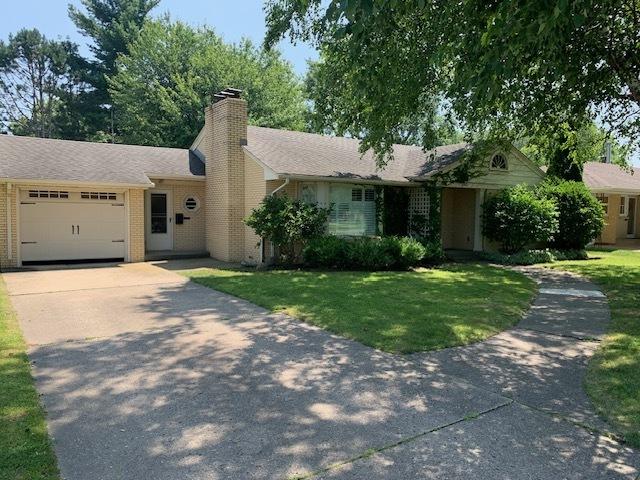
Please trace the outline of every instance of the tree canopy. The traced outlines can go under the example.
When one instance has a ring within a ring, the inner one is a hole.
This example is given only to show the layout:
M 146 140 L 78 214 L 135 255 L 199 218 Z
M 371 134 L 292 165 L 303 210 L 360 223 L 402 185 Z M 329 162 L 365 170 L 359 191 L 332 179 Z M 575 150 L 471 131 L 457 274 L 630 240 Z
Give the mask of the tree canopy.
M 483 134 L 531 135 L 555 130 L 565 122 L 574 124 L 597 118 L 615 134 L 632 139 L 636 147 L 640 125 L 640 0 L 545 0 L 505 1 L 463 0 L 459 2 L 439 0 L 356 0 L 347 2 L 336 0 L 270 0 L 267 4 L 267 45 L 273 45 L 283 36 L 314 41 L 323 51 L 334 76 L 342 81 L 332 103 L 340 125 L 363 134 L 363 148 L 373 147 L 379 152 L 389 151 L 395 132 L 412 114 L 428 112 L 434 98 L 445 98 L 467 131 Z
M 246 40 L 237 45 L 227 44 L 208 27 L 194 28 L 181 22 L 172 22 L 167 18 L 154 21 L 148 21 L 129 48 L 129 54 L 121 56 L 117 65 L 118 73 L 109 79 L 110 90 L 124 142 L 179 147 L 189 146 L 204 123 L 204 107 L 210 103 L 212 94 L 231 86 L 245 90 L 249 106 L 249 122 L 255 125 L 298 130 L 304 128 L 305 105 L 301 86 L 290 65 L 275 51 L 267 52 L 254 46 Z
M 80 32 L 91 40 L 89 47 L 95 58 L 89 62 L 90 68 L 87 80 L 94 89 L 85 97 L 86 109 L 90 111 L 92 131 L 90 139 L 99 140 L 108 138 L 114 140 L 113 136 L 119 129 L 118 123 L 113 123 L 114 118 L 109 106 L 113 103 L 108 90 L 107 77 L 117 73 L 116 61 L 119 55 L 128 53 L 130 43 L 134 41 L 152 9 L 158 5 L 161 0 L 81 0 L 84 10 L 69 4 L 68 10 L 69 16 Z
M 0 116 L 14 134 L 47 137 L 66 137 L 74 139 L 85 135 L 87 127 L 82 106 L 82 95 L 88 87 L 83 80 L 87 65 L 78 53 L 77 46 L 69 41 L 57 41 L 49 40 L 36 29 L 24 29 L 10 36 L 7 42 L 0 41 Z
M 312 132 L 342 136 L 347 135 L 358 138 L 362 136 L 362 131 L 354 127 L 356 122 L 352 115 L 366 115 L 356 87 L 345 73 L 345 68 L 336 68 L 336 64 L 347 59 L 340 57 L 334 52 L 328 50 L 322 54 L 319 61 L 309 63 L 309 68 L 305 81 L 305 94 L 310 103 L 310 108 L 308 112 L 307 127 Z M 393 143 L 424 146 L 428 148 L 446 144 L 458 143 L 463 140 L 463 135 L 450 111 L 445 111 L 439 99 L 433 99 L 400 121 L 392 133 Z M 345 109 L 345 104 L 350 107 Z

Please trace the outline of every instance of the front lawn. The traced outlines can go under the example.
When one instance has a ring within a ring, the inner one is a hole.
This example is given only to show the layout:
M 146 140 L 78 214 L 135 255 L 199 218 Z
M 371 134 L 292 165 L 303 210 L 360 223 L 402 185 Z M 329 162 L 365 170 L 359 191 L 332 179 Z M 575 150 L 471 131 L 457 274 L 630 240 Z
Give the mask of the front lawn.
M 44 415 L 31 377 L 30 366 L 25 350 L 25 346 L 15 314 L 11 307 L 5 287 L 0 276 L 0 480 L 50 480 L 59 479 L 56 461 L 47 432 Z
M 245 299 L 274 311 L 280 311 L 333 332 L 385 351 L 403 353 L 438 349 L 480 341 L 516 324 L 527 309 L 536 291 L 535 283 L 520 274 L 503 269 L 480 265 L 451 265 L 436 269 L 424 269 L 414 272 L 357 272 L 273 271 L 253 272 L 210 269 L 198 269 L 182 272 L 195 282 Z
M 609 334 L 603 342 L 602 346 L 590 363 L 586 383 L 586 388 L 598 411 L 623 433 L 626 440 L 632 445 L 640 448 L 640 252 L 618 250 L 613 252 L 597 251 L 590 252 L 591 260 L 575 262 L 560 262 L 553 267 L 569 270 L 589 277 L 603 289 L 608 298 L 612 316 L 612 322 Z

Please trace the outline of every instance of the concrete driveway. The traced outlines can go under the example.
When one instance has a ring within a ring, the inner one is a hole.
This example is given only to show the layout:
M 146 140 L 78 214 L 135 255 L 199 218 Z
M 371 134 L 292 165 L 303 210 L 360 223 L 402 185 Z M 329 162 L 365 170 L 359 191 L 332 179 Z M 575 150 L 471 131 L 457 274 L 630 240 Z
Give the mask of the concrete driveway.
M 382 353 L 190 282 L 170 270 L 147 264 L 10 273 L 4 275 L 30 349 L 38 389 L 42 396 L 64 479 L 277 479 L 313 474 L 319 478 L 423 478 L 534 479 L 637 478 L 640 461 L 637 453 L 600 434 L 581 427 L 575 422 L 595 417 L 582 396 L 564 410 L 577 411 L 579 418 L 554 413 L 554 400 L 542 380 L 530 385 L 531 396 L 524 395 L 526 379 L 536 377 L 534 370 L 558 371 L 553 381 L 560 381 L 572 355 L 581 362 L 593 349 L 581 344 L 568 348 L 555 336 L 545 342 L 521 336 L 506 345 L 486 343 L 483 351 L 451 349 L 448 353 L 402 357 Z M 483 370 L 458 368 L 473 355 L 504 381 L 492 383 Z M 509 354 L 521 365 L 507 377 Z M 527 348 L 537 350 L 532 361 L 525 360 Z

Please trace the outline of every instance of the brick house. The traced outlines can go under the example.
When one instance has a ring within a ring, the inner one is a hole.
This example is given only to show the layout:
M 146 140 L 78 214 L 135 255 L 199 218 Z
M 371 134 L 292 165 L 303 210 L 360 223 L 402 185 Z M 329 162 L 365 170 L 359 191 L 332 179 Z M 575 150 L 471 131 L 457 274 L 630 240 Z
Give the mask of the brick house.
M 267 194 L 287 195 L 334 206 L 327 229 L 336 235 L 374 235 L 377 229 L 376 200 L 388 188 L 403 191 L 411 214 L 428 216 L 431 210 L 423 184 L 436 173 L 454 168 L 469 144 L 446 145 L 426 152 L 418 147 L 396 145 L 393 160 L 385 170 L 377 170 L 373 154 L 360 155 L 358 140 L 248 126 L 246 101 L 239 97 L 239 91 L 230 89 L 217 95 L 218 101 L 205 110 L 205 124 L 190 149 L 179 149 L 67 141 L 0 135 L 0 268 L 16 267 L 31 262 L 70 261 L 105 259 L 133 262 L 179 253 L 208 254 L 220 260 L 256 264 L 269 257 L 270 249 L 242 221 Z M 487 245 L 481 234 L 480 211 L 485 196 L 506 186 L 524 183 L 537 184 L 545 174 L 514 147 L 488 156 L 484 173 L 465 184 L 449 185 L 441 191 L 442 236 L 444 248 L 483 250 Z
M 640 239 L 640 230 L 638 226 L 640 222 L 640 168 L 624 169 L 617 165 L 609 163 L 589 162 L 584 164 L 583 181 L 602 203 L 605 210 L 606 225 L 596 243 L 606 245 L 623 245 L 630 244 L 640 249 L 640 244 L 633 239 Z

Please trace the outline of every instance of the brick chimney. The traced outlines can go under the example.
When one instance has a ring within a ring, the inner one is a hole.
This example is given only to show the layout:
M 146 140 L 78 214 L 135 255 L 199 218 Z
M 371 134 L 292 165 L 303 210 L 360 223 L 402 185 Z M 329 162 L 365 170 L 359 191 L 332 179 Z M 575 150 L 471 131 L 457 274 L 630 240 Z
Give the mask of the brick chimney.
M 242 146 L 246 144 L 247 132 L 247 102 L 240 98 L 240 91 L 235 89 L 227 89 L 215 95 L 213 104 L 205 109 L 205 137 L 204 141 L 206 161 L 206 244 L 211 256 L 222 261 L 239 262 L 243 260 L 244 252 L 244 154 Z

